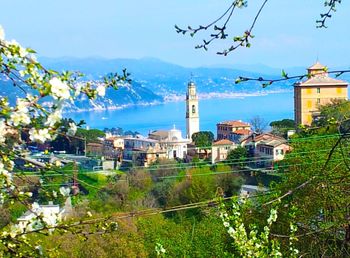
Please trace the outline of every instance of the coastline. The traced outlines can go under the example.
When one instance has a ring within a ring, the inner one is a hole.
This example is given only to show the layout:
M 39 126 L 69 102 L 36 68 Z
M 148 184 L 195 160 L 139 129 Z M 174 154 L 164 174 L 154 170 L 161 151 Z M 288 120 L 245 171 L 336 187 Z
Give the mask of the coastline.
M 121 105 L 112 105 L 107 107 L 99 105 L 95 103 L 91 102 L 91 108 L 72 108 L 68 111 L 63 112 L 66 113 L 76 113 L 96 111 L 119 110 L 121 110 L 134 107 L 151 106 L 159 105 L 176 102 L 185 101 L 186 95 L 169 94 L 163 97 L 164 100 L 162 101 L 145 102 L 125 104 Z M 254 92 L 250 93 L 244 92 L 235 92 L 237 93 L 229 92 L 218 92 L 202 93 L 198 94 L 199 100 L 218 99 L 243 99 L 247 97 L 253 97 L 266 96 L 272 94 L 289 93 L 293 90 L 284 90 L 267 90 Z

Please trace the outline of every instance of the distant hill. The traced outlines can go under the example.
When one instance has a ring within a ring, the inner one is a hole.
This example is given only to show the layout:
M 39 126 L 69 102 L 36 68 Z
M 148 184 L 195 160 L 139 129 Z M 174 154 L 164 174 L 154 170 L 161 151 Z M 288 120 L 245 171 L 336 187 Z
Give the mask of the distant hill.
M 97 100 L 92 103 L 88 100 L 84 98 L 78 100 L 74 106 L 69 107 L 74 110 L 96 108 L 94 109 L 119 108 L 132 105 L 144 105 L 158 103 L 168 100 L 183 98 L 186 92 L 186 86 L 191 77 L 196 82 L 199 94 L 203 97 L 208 96 L 229 96 L 236 94 L 261 94 L 273 91 L 292 91 L 293 80 L 274 84 L 263 90 L 260 82 L 248 82 L 235 84 L 235 80 L 240 76 L 255 78 L 261 77 L 268 78 L 277 78 L 281 76 L 281 70 L 260 64 L 254 65 L 242 65 L 237 69 L 233 69 L 226 65 L 226 67 L 210 67 L 188 68 L 166 62 L 153 58 L 131 59 L 76 58 L 65 57 L 63 58 L 48 58 L 42 57 L 38 59 L 48 68 L 60 71 L 67 70 L 79 71 L 85 74 L 85 80 L 97 80 L 101 78 L 105 75 L 112 72 L 121 72 L 125 67 L 131 74 L 132 84 L 129 86 L 123 86 L 117 91 L 109 89 L 106 94 L 106 98 Z M 24 95 L 18 88 L 14 88 L 10 82 L 0 78 L 0 94 L 9 96 L 13 102 L 17 96 Z M 292 68 L 285 68 L 289 75 L 302 74 L 306 72 L 305 68 L 297 67 Z M 345 75 L 340 78 L 350 81 L 350 75 Z
M 107 89 L 105 98 L 98 98 L 94 101 L 90 101 L 85 95 L 81 97 L 75 101 L 74 105 L 67 103 L 67 107 L 70 111 L 74 111 L 94 109 L 116 109 L 127 106 L 136 105 L 146 105 L 160 103 L 164 101 L 163 97 L 156 94 L 147 88 L 136 82 L 134 82 L 128 86 L 122 86 L 117 90 L 111 89 Z M 0 79 L 0 96 L 4 96 L 8 97 L 11 104 L 13 104 L 16 102 L 16 98 L 21 97 L 25 97 L 24 92 L 17 87 L 14 87 L 13 83 L 8 80 Z
M 106 74 L 112 72 L 120 71 L 125 67 L 131 74 L 131 78 L 146 87 L 160 95 L 165 96 L 169 94 L 185 94 L 187 82 L 191 78 L 191 74 L 198 87 L 198 91 L 203 93 L 216 92 L 224 92 L 228 93 L 237 92 L 244 92 L 248 93 L 261 91 L 261 84 L 252 82 L 235 85 L 235 81 L 238 76 L 255 77 L 262 76 L 272 78 L 276 78 L 279 74 L 265 75 L 261 73 L 229 68 L 203 67 L 195 68 L 188 68 L 162 61 L 154 58 L 132 59 L 113 59 L 91 58 L 60 58 L 56 59 L 48 58 L 40 58 L 43 64 L 55 70 L 78 70 L 87 75 L 87 78 L 93 79 L 97 79 Z M 285 89 L 287 85 L 282 84 L 270 86 L 270 90 Z

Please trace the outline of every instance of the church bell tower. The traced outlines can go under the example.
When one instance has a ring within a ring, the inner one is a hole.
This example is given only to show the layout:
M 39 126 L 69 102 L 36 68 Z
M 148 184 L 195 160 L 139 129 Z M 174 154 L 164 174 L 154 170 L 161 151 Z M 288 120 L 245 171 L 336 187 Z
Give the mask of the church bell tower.
M 196 85 L 191 80 L 188 84 L 186 99 L 186 134 L 188 139 L 193 139 L 191 138 L 194 133 L 199 132 L 199 116 L 198 101 L 198 97 L 196 91 Z

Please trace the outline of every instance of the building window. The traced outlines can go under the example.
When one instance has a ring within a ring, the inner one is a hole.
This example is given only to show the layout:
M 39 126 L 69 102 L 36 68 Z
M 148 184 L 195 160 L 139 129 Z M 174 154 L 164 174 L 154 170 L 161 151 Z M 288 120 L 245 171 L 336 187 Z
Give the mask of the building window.
M 320 93 L 320 88 L 317 88 L 317 93 Z
M 313 101 L 309 100 L 307 102 L 307 108 L 312 108 L 312 102 Z
M 196 110 L 195 105 L 192 105 L 192 113 L 196 113 Z
M 317 104 L 320 104 L 320 98 L 317 98 Z

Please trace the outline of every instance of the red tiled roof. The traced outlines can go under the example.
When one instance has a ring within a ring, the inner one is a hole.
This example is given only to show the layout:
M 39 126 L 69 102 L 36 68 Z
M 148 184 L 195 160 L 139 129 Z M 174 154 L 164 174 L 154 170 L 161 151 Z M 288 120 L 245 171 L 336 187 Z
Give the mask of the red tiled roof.
M 347 82 L 329 77 L 327 76 L 314 76 L 310 78 L 303 82 L 299 82 L 294 85 L 296 86 L 329 86 L 340 85 L 347 86 Z
M 262 141 L 266 141 L 277 140 L 284 141 L 286 140 L 282 137 L 277 136 L 269 133 L 263 133 L 263 134 L 252 136 L 254 135 L 252 135 L 248 137 L 241 141 L 248 143 L 253 141 L 254 140 L 255 142 Z
M 239 129 L 233 132 L 234 134 L 245 135 L 249 135 L 253 132 L 251 130 L 245 129 Z
M 234 127 L 246 127 L 251 125 L 249 124 L 238 120 L 235 120 L 231 121 L 227 121 L 221 122 L 217 125 L 228 125 Z
M 214 146 L 223 145 L 231 145 L 235 144 L 231 141 L 226 139 L 222 139 L 222 140 L 217 141 L 213 143 Z

